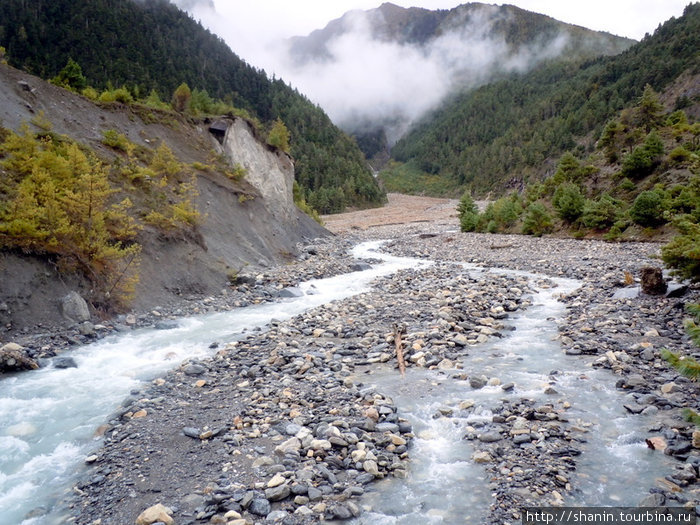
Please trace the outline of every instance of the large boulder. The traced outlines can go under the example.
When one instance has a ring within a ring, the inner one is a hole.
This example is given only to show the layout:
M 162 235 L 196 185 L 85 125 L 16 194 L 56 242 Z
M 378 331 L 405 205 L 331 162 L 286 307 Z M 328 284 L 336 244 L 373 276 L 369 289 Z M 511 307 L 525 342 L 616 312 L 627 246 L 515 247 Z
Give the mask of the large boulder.
M 72 291 L 61 299 L 61 313 L 63 317 L 72 322 L 81 323 L 90 320 L 90 314 L 88 306 L 85 300 L 75 291 Z
M 640 270 L 641 274 L 641 288 L 643 293 L 651 295 L 664 295 L 667 289 L 667 285 L 663 277 L 662 269 L 657 267 L 645 267 Z
M 23 347 L 15 343 L 8 343 L 0 348 L 0 372 L 12 372 L 24 370 L 31 370 L 39 368 L 38 363 L 33 359 L 29 357 Z

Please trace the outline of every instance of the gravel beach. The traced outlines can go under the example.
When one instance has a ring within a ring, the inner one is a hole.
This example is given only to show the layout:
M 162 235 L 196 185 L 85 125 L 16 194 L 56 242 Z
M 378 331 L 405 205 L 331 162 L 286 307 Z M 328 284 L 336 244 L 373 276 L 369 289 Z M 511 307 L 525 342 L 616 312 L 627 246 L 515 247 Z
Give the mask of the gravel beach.
M 376 261 L 357 261 L 347 254 L 352 247 L 365 240 L 385 240 L 382 251 L 433 262 L 430 266 L 405 270 L 377 279 L 371 291 L 313 309 L 286 321 L 272 321 L 265 330 L 251 331 L 238 341 L 212 341 L 213 358 L 188 361 L 133 393 L 99 430 L 104 440 L 86 460 L 85 469 L 65 504 L 72 522 L 80 524 L 121 525 L 136 523 L 196 524 L 301 523 L 348 519 L 363 513 L 362 496 L 377 479 L 410 477 L 413 428 L 389 395 L 363 388 L 360 378 L 375 367 L 398 367 L 395 348 L 402 347 L 406 367 L 442 370 L 450 381 L 463 381 L 466 389 L 480 389 L 493 378 L 472 375 L 465 357 L 477 355 L 486 342 L 503 337 L 509 317 L 530 307 L 535 290 L 554 286 L 550 278 L 578 279 L 582 286 L 561 298 L 567 313 L 558 321 L 561 351 L 581 361 L 581 369 L 605 369 L 611 387 L 624 393 L 625 410 L 645 419 L 648 438 L 657 451 L 677 459 L 639 503 L 696 508 L 699 502 L 700 435 L 679 416 L 682 406 L 697 406 L 697 386 L 681 377 L 658 356 L 662 348 L 698 354 L 683 331 L 684 304 L 700 301 L 699 288 L 673 289 L 676 296 L 646 296 L 625 284 L 645 266 L 658 266 L 659 245 L 647 243 L 613 244 L 593 241 L 459 233 L 453 201 L 418 199 L 404 216 L 388 209 L 335 216 L 327 224 L 336 235 L 304 245 L 299 261 L 258 274 L 244 275 L 222 294 L 173 309 L 123 317 L 104 330 L 129 330 L 136 326 L 175 323 L 183 316 L 278 300 L 301 281 L 365 269 Z M 464 428 L 465 438 L 474 442 L 474 461 L 481 464 L 493 497 L 486 523 L 519 523 L 519 508 L 530 505 L 562 505 L 577 487 L 576 468 L 582 446 L 581 429 L 566 416 L 571 404 L 554 396 L 549 404 L 515 396 L 505 399 L 485 428 Z M 537 273 L 537 277 L 493 271 L 473 274 L 456 262 Z M 504 382 L 503 393 L 513 388 Z M 404 198 L 398 208 L 407 210 Z

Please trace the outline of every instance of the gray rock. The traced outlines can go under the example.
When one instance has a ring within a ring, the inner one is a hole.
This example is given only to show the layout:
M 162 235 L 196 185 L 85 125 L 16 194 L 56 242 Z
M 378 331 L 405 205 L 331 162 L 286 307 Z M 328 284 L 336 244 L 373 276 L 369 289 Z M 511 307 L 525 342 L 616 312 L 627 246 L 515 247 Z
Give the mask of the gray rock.
M 527 434 L 518 434 L 513 437 L 513 443 L 517 445 L 519 445 L 531 442 L 531 438 L 529 433 Z
M 258 497 L 253 499 L 250 503 L 247 510 L 251 513 L 260 516 L 266 516 L 271 513 L 271 508 L 270 503 L 267 499 Z
M 265 494 L 266 499 L 271 502 L 280 501 L 286 498 L 290 495 L 291 491 L 290 487 L 286 484 L 284 484 L 279 486 L 266 489 Z
M 61 299 L 61 313 L 67 320 L 78 323 L 88 321 L 90 320 L 90 314 L 88 306 L 85 300 L 75 291 L 72 291 Z
M 184 373 L 189 376 L 196 376 L 204 374 L 206 372 L 206 368 L 204 366 L 197 364 L 190 364 L 185 366 L 183 370 Z
M 647 496 L 640 501 L 638 507 L 655 507 L 659 506 L 664 505 L 666 499 L 664 495 L 659 493 L 654 493 Z
M 328 513 L 332 519 L 345 520 L 349 519 L 353 517 L 351 510 L 346 506 L 342 504 L 338 504 L 329 509 Z
M 684 296 L 688 291 L 690 287 L 686 284 L 681 284 L 673 282 L 669 282 L 665 296 L 669 298 L 678 298 Z
M 53 359 L 53 364 L 54 368 L 60 369 L 73 368 L 77 368 L 78 366 L 75 360 L 71 357 L 57 357 Z
M 469 379 L 469 383 L 472 389 L 479 389 L 483 388 L 486 384 L 488 379 L 483 376 L 470 376 Z
M 81 335 L 88 337 L 94 337 L 96 334 L 95 327 L 90 321 L 86 321 L 81 323 L 78 329 Z
M 183 433 L 184 435 L 198 440 L 201 432 L 198 428 L 190 427 L 184 427 L 183 429 Z
M 277 510 L 269 513 L 266 518 L 266 522 L 282 522 L 289 516 L 288 512 L 281 510 Z
M 378 423 L 375 428 L 377 432 L 397 432 L 399 431 L 399 427 L 397 424 L 388 422 L 381 422 L 383 423 Z
M 479 434 L 477 438 L 480 442 L 489 443 L 500 441 L 503 437 L 497 432 L 484 432 L 486 433 Z
M 613 295 L 613 299 L 633 299 L 639 297 L 641 289 L 639 286 L 633 286 L 617 289 Z
M 308 486 L 307 492 L 306 496 L 307 495 L 310 501 L 316 501 L 321 499 L 323 495 L 323 493 L 317 488 L 312 486 Z M 372 476 L 372 479 L 374 479 L 374 476 Z
M 154 326 L 155 330 L 168 330 L 176 328 L 179 326 L 178 322 L 174 320 L 161 320 L 157 322 L 156 322 Z
M 278 297 L 283 298 L 292 298 L 303 297 L 304 295 L 303 291 L 297 287 L 288 287 L 283 289 L 278 292 Z

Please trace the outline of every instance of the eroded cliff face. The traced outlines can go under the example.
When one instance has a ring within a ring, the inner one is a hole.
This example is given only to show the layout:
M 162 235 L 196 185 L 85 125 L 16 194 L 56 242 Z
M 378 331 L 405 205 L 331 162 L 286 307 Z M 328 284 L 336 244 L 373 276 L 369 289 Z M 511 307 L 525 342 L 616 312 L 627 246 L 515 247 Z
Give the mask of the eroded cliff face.
M 252 272 L 287 261 L 295 255 L 298 244 L 329 233 L 294 206 L 292 192 L 294 169 L 291 157 L 258 140 L 248 121 L 231 119 L 222 145 L 209 130 L 209 123 L 173 116 L 154 118 L 146 112 L 118 104 L 102 106 L 7 66 L 0 65 L 0 125 L 17 132 L 25 125 L 35 132 L 32 120 L 39 116 L 52 124 L 52 130 L 89 147 L 107 164 L 120 162 L 119 154 L 102 144 L 104 130 L 115 130 L 139 146 L 151 149 L 164 142 L 183 163 L 210 164 L 213 154 L 225 155 L 234 167 L 238 163 L 247 171 L 243 180 L 233 181 L 223 173 L 215 171 L 198 172 L 196 207 L 202 217 L 193 235 L 166 236 L 146 224 L 138 239 L 142 247 L 139 281 L 131 307 L 137 310 L 173 305 L 181 301 L 218 293 L 228 285 L 228 274 L 243 269 Z M 51 326 L 72 324 L 60 312 L 61 299 L 72 291 L 77 291 L 90 302 L 91 283 L 81 275 L 61 275 L 54 261 L 42 256 L 7 252 L 0 247 L 0 342 L 6 339 L 2 332 L 37 331 Z
M 245 179 L 260 193 L 266 208 L 272 216 L 280 220 L 289 220 L 295 213 L 292 192 L 294 177 L 294 165 L 291 157 L 282 151 L 267 145 L 257 139 L 250 124 L 242 119 L 237 118 L 230 121 L 223 142 L 223 150 L 232 165 L 240 164 L 246 171 Z

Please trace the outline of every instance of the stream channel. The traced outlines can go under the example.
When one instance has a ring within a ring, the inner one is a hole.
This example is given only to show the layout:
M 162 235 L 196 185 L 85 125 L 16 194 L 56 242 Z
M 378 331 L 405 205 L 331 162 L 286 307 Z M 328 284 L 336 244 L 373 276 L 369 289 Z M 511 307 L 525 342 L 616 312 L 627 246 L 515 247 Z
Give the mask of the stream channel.
M 483 468 L 471 461 L 472 444 L 462 439 L 465 426 L 491 418 L 490 407 L 508 395 L 541 400 L 552 370 L 557 370 L 555 390 L 572 404 L 570 416 L 592 423 L 586 446 L 590 451 L 579 458 L 573 499 L 566 504 L 632 506 L 638 503 L 669 460 L 646 449 L 641 418 L 624 414 L 622 395 L 615 391 L 610 373 L 587 368 L 581 359 L 565 356 L 556 340 L 558 319 L 565 309 L 555 296 L 578 287 L 575 281 L 555 280 L 557 287 L 538 289 L 533 306 L 509 319 L 511 329 L 504 338 L 472 348 L 462 360 L 467 371 L 515 383 L 516 388 L 507 394 L 498 385 L 472 391 L 467 383 L 450 379 L 449 373 L 411 368 L 404 379 L 387 366 L 361 378 L 365 384 L 393 397 L 402 416 L 412 422 L 416 436 L 411 447 L 411 469 L 406 480 L 389 479 L 374 484 L 360 503 L 372 509 L 355 521 L 362 524 L 481 523 L 492 501 Z M 210 342 L 232 342 L 249 330 L 263 327 L 272 320 L 285 320 L 316 306 L 368 291 L 374 279 L 404 269 L 430 265 L 427 261 L 388 255 L 379 251 L 380 241 L 361 243 L 351 252 L 354 257 L 383 261 L 367 270 L 299 284 L 303 296 L 226 312 L 181 319 L 177 328 L 167 330 L 141 329 L 125 334 L 117 334 L 71 351 L 78 368 L 57 369 L 52 366 L 4 377 L 0 382 L 0 525 L 41 525 L 61 523 L 55 508 L 80 473 L 85 457 L 100 444 L 93 436 L 96 428 L 107 420 L 130 391 L 188 359 L 211 356 Z M 465 417 L 432 418 L 440 407 L 457 405 L 466 398 L 475 401 L 474 409 Z M 466 267 L 470 273 L 485 271 L 474 267 Z

